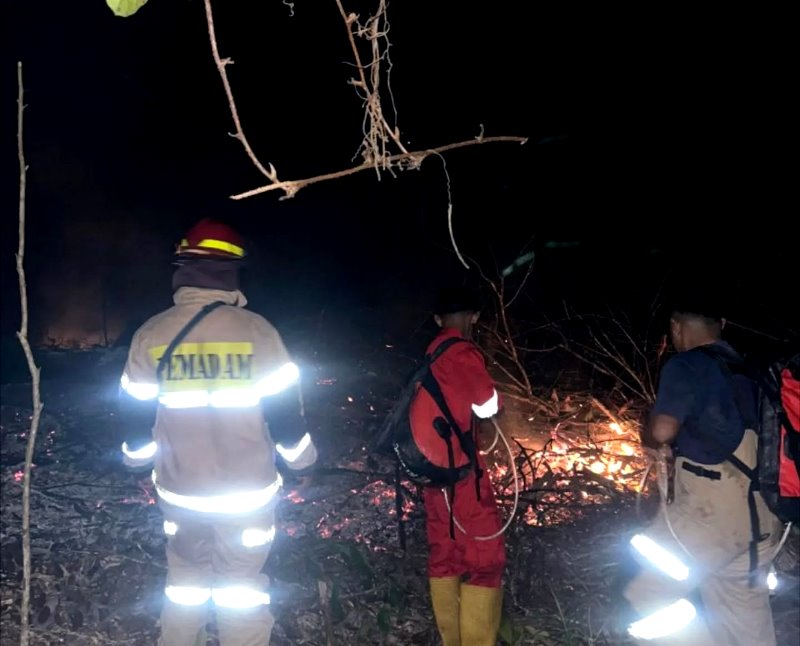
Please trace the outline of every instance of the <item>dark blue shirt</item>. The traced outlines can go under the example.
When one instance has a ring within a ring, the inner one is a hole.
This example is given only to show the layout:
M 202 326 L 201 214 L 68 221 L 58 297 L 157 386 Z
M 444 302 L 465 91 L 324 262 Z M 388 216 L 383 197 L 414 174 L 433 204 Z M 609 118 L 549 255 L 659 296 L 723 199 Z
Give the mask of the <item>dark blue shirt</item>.
M 737 448 L 742 439 L 747 420 L 754 420 L 756 408 L 755 383 L 734 370 L 734 375 L 726 373 L 718 359 L 701 349 L 696 348 L 671 357 L 662 369 L 656 401 L 652 413 L 672 416 L 680 422 L 680 428 L 673 445 L 676 454 L 703 464 L 720 464 Z M 705 348 L 736 364 L 741 362 L 741 358 L 729 344 L 719 341 Z

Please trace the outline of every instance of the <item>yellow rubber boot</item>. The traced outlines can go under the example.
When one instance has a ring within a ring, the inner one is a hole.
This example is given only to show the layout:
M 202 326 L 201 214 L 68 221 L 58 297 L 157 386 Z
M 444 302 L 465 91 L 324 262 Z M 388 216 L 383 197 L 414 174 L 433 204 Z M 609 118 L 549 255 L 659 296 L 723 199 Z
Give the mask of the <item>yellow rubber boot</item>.
M 460 590 L 460 633 L 462 646 L 495 646 L 501 621 L 502 607 L 502 588 L 493 588 L 462 583 Z
M 460 604 L 459 600 L 460 588 L 460 577 L 434 577 L 429 579 L 433 611 L 436 622 L 442 641 L 443 646 L 461 646 L 460 631 Z

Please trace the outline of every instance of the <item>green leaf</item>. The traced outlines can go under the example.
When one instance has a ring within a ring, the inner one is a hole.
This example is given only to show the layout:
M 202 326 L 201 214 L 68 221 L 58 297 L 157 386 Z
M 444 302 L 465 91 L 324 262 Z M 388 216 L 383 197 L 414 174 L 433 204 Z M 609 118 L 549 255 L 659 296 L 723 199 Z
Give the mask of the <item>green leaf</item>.
M 405 596 L 399 586 L 393 581 L 389 581 L 388 598 L 388 602 L 393 608 L 402 609 L 405 605 Z
M 357 545 L 353 543 L 336 543 L 335 548 L 342 556 L 347 564 L 354 570 L 359 573 L 362 577 L 369 578 L 373 577 L 373 572 L 372 568 Z
M 356 567 L 362 574 L 368 577 L 372 576 L 373 572 L 372 568 L 365 558 L 361 550 L 354 544 L 350 544 L 350 557 L 352 565 Z
M 334 623 L 338 623 L 344 620 L 346 616 L 346 612 L 341 602 L 340 595 L 340 588 L 335 582 L 332 587 L 330 602 L 331 618 Z
M 377 615 L 377 620 L 378 626 L 382 633 L 387 634 L 391 631 L 391 613 L 388 607 L 384 606 L 380 610 Z
M 505 613 L 502 617 L 498 635 L 502 641 L 513 646 L 516 641 L 516 633 L 513 622 L 511 620 Z
M 143 6 L 147 3 L 147 0 L 106 0 L 106 3 L 115 15 L 121 17 L 128 17 L 134 14 Z
M 306 571 L 317 580 L 323 577 L 323 570 L 321 566 L 314 560 L 310 558 L 305 558 Z

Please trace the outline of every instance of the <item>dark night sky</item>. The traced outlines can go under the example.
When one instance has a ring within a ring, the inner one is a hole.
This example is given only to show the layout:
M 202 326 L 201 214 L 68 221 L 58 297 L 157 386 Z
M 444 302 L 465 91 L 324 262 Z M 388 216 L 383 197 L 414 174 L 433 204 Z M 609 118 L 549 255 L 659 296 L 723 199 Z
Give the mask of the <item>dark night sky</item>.
M 584 246 L 537 266 L 538 291 L 548 295 L 620 300 L 657 287 L 649 281 L 679 260 L 701 267 L 705 281 L 723 280 L 738 297 L 739 317 L 760 326 L 752 312 L 780 304 L 777 295 L 788 286 L 792 239 L 773 224 L 797 212 L 783 196 L 789 173 L 779 153 L 786 91 L 772 62 L 782 55 L 782 41 L 767 30 L 780 16 L 708 15 L 614 13 L 609 7 L 587 9 L 561 3 L 467 3 L 450 0 L 397 0 L 390 4 L 392 83 L 403 138 L 415 149 L 473 138 L 482 123 L 487 134 L 529 136 L 528 145 L 491 144 L 448 154 L 457 238 L 464 251 L 487 261 L 490 248 L 503 264 L 527 241 L 579 240 Z M 115 18 L 102 0 L 74 2 L 3 0 L 0 151 L 3 204 L 3 333 L 17 325 L 13 260 L 16 236 L 15 60 L 24 62 L 27 105 L 25 144 L 29 166 L 29 270 L 40 311 L 33 323 L 39 329 L 95 327 L 102 283 L 117 324 L 158 310 L 168 299 L 169 253 L 185 228 L 206 214 L 229 220 L 251 240 L 254 258 L 248 277 L 254 308 L 280 320 L 287 308 L 308 314 L 326 308 L 386 307 L 389 300 L 414 299 L 435 271 L 459 279 L 459 266 L 447 249 L 446 184 L 440 159 L 429 158 L 420 170 L 377 182 L 373 172 L 304 189 L 293 200 L 279 201 L 277 192 L 233 203 L 226 196 L 264 183 L 237 142 L 228 136 L 232 126 L 223 90 L 211 58 L 201 0 L 152 0 L 131 19 Z M 220 53 L 236 60 L 229 73 L 247 135 L 263 162 L 272 162 L 284 178 L 306 177 L 349 167 L 361 141 L 361 106 L 348 82 L 351 53 L 335 2 L 296 2 L 294 17 L 280 1 L 217 2 L 214 6 Z M 345 7 L 365 14 L 374 2 L 345 2 Z M 765 277 L 773 280 L 767 292 L 757 286 Z

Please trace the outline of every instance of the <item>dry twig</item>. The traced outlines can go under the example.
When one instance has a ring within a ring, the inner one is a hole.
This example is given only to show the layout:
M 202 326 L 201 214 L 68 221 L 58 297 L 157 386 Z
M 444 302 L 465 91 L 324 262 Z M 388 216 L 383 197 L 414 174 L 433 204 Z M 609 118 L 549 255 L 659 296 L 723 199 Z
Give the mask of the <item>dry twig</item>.
M 586 325 L 585 331 L 588 335 L 588 343 L 568 339 L 567 335 L 559 326 L 553 325 L 553 329 L 561 338 L 561 348 L 600 373 L 615 380 L 630 394 L 637 398 L 652 404 L 655 398 L 655 390 L 651 363 L 659 357 L 648 357 L 628 329 L 615 317 L 588 317 L 567 312 L 566 320 L 577 320 Z M 621 338 L 624 347 L 620 347 L 619 341 L 615 342 L 610 333 L 600 325 L 592 325 L 596 321 L 604 322 L 609 329 L 615 331 Z
M 515 294 L 510 301 L 505 298 L 505 279 L 501 276 L 497 282 L 490 280 L 479 266 L 479 271 L 481 276 L 494 293 L 497 307 L 497 320 L 501 326 L 501 330 L 491 329 L 503 349 L 503 352 L 512 363 L 516 369 L 519 377 L 515 377 L 498 362 L 498 366 L 508 375 L 531 402 L 535 400 L 531 383 L 521 359 L 513 337 L 507 311 L 509 306 L 520 294 L 530 276 L 533 263 L 532 262 Z
M 337 6 L 345 24 L 359 77 L 350 81 L 363 100 L 365 111 L 364 139 L 359 150 L 365 162 L 373 165 L 380 180 L 380 170 L 391 170 L 389 146 L 392 141 L 403 154 L 408 152 L 401 142 L 399 129 L 396 125 L 392 127 L 384 116 L 380 99 L 381 61 L 388 58 L 388 35 L 387 5 L 386 0 L 379 0 L 378 12 L 368 19 L 365 25 L 358 23 L 358 15 L 353 13 L 347 14 L 340 0 L 336 0 Z M 370 44 L 372 59 L 368 67 L 363 64 L 355 39 L 356 35 L 367 39 Z M 381 40 L 386 42 L 385 49 L 381 49 Z
M 18 130 L 17 135 L 20 176 L 19 185 L 19 215 L 18 248 L 16 256 L 16 267 L 19 283 L 21 314 L 21 325 L 17 335 L 23 350 L 31 377 L 32 404 L 33 408 L 26 448 L 23 482 L 22 519 L 23 582 L 21 607 L 20 646 L 28 646 L 30 639 L 29 617 L 31 574 L 30 521 L 31 474 L 36 438 L 43 405 L 40 398 L 40 369 L 36 366 L 28 338 L 28 309 L 26 276 L 24 269 L 25 233 L 26 166 L 23 144 L 23 86 L 22 63 L 18 62 L 17 74 L 18 86 Z

